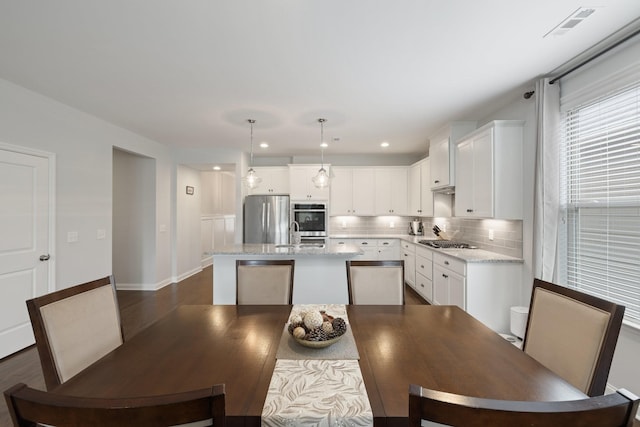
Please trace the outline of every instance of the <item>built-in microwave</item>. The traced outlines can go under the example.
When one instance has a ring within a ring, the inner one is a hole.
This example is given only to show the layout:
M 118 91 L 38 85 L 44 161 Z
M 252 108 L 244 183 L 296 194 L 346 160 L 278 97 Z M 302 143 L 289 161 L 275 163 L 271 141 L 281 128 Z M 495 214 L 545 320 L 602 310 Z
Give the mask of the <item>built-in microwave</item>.
M 329 216 L 326 202 L 317 201 L 309 202 L 311 201 L 297 202 L 291 202 L 291 220 L 296 222 L 299 229 L 302 241 L 325 240 L 328 234 L 328 224 Z

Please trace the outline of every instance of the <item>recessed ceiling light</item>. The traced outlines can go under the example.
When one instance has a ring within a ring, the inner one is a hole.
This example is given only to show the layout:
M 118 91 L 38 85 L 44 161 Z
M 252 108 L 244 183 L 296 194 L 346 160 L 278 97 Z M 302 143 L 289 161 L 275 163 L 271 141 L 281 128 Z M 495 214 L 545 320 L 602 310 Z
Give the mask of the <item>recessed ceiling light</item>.
M 383 148 L 385 148 L 389 147 L 390 144 L 389 143 L 385 141 L 386 142 L 383 142 L 379 145 Z
M 216 165 L 215 167 L 214 165 L 212 169 L 217 171 L 221 170 L 221 167 Z
M 323 141 L 320 145 L 320 147 L 325 148 L 329 147 L 328 146 L 328 143 L 324 142 Z
M 268 148 L 269 146 L 270 145 L 266 142 L 262 142 L 261 144 L 260 142 L 260 147 L 263 148 Z

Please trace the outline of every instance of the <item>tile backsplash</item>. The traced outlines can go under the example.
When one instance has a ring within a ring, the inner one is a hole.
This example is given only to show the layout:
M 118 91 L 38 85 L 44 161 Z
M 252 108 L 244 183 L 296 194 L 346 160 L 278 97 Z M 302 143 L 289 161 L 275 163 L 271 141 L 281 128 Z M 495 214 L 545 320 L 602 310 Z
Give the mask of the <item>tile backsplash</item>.
M 523 257 L 523 241 L 522 220 L 467 219 L 463 218 L 447 217 L 445 218 L 418 218 L 423 221 L 426 237 L 435 237 L 431 231 L 434 225 L 438 225 L 443 230 L 453 239 L 470 243 L 483 249 L 502 254 L 519 258 Z M 333 235 L 352 235 L 356 236 L 371 235 L 408 234 L 409 223 L 416 217 L 392 216 L 364 217 L 348 216 L 330 217 L 329 231 Z

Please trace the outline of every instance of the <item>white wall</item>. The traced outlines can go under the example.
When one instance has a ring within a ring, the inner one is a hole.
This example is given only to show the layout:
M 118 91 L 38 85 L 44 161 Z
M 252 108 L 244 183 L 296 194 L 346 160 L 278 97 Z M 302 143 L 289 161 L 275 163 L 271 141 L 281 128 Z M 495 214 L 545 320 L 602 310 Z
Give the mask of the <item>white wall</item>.
M 177 170 L 177 202 L 176 229 L 177 233 L 176 246 L 176 255 L 177 270 L 180 275 L 177 279 L 180 280 L 193 274 L 201 271 L 201 211 L 202 189 L 200 171 L 194 169 L 183 165 L 178 165 Z M 186 186 L 194 187 L 194 194 L 190 195 L 186 193 Z
M 156 214 L 155 199 L 155 160 L 120 150 L 113 149 L 113 253 L 113 273 L 119 289 L 140 289 L 153 288 L 156 268 L 156 247 L 155 218 Z
M 0 142 L 50 152 L 56 154 L 56 243 L 51 262 L 55 262 L 56 273 L 53 284 L 58 289 L 102 277 L 112 273 L 112 159 L 114 146 L 155 159 L 156 163 L 155 218 L 154 230 L 158 231 L 158 225 L 171 226 L 172 153 L 164 146 L 84 113 L 0 79 Z M 171 282 L 171 243 L 169 231 L 157 233 L 155 270 L 150 280 L 156 285 Z M 68 231 L 78 231 L 78 243 L 65 243 Z M 98 228 L 106 230 L 107 238 L 99 240 L 96 236 Z

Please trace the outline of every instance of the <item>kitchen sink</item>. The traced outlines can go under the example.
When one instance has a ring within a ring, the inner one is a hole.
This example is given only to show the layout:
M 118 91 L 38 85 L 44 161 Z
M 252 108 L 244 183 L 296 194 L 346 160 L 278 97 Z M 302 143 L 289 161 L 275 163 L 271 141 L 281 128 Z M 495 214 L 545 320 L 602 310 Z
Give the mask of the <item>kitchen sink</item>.
M 326 244 L 320 243 L 302 243 L 300 244 L 276 244 L 275 247 L 278 248 L 324 248 Z

